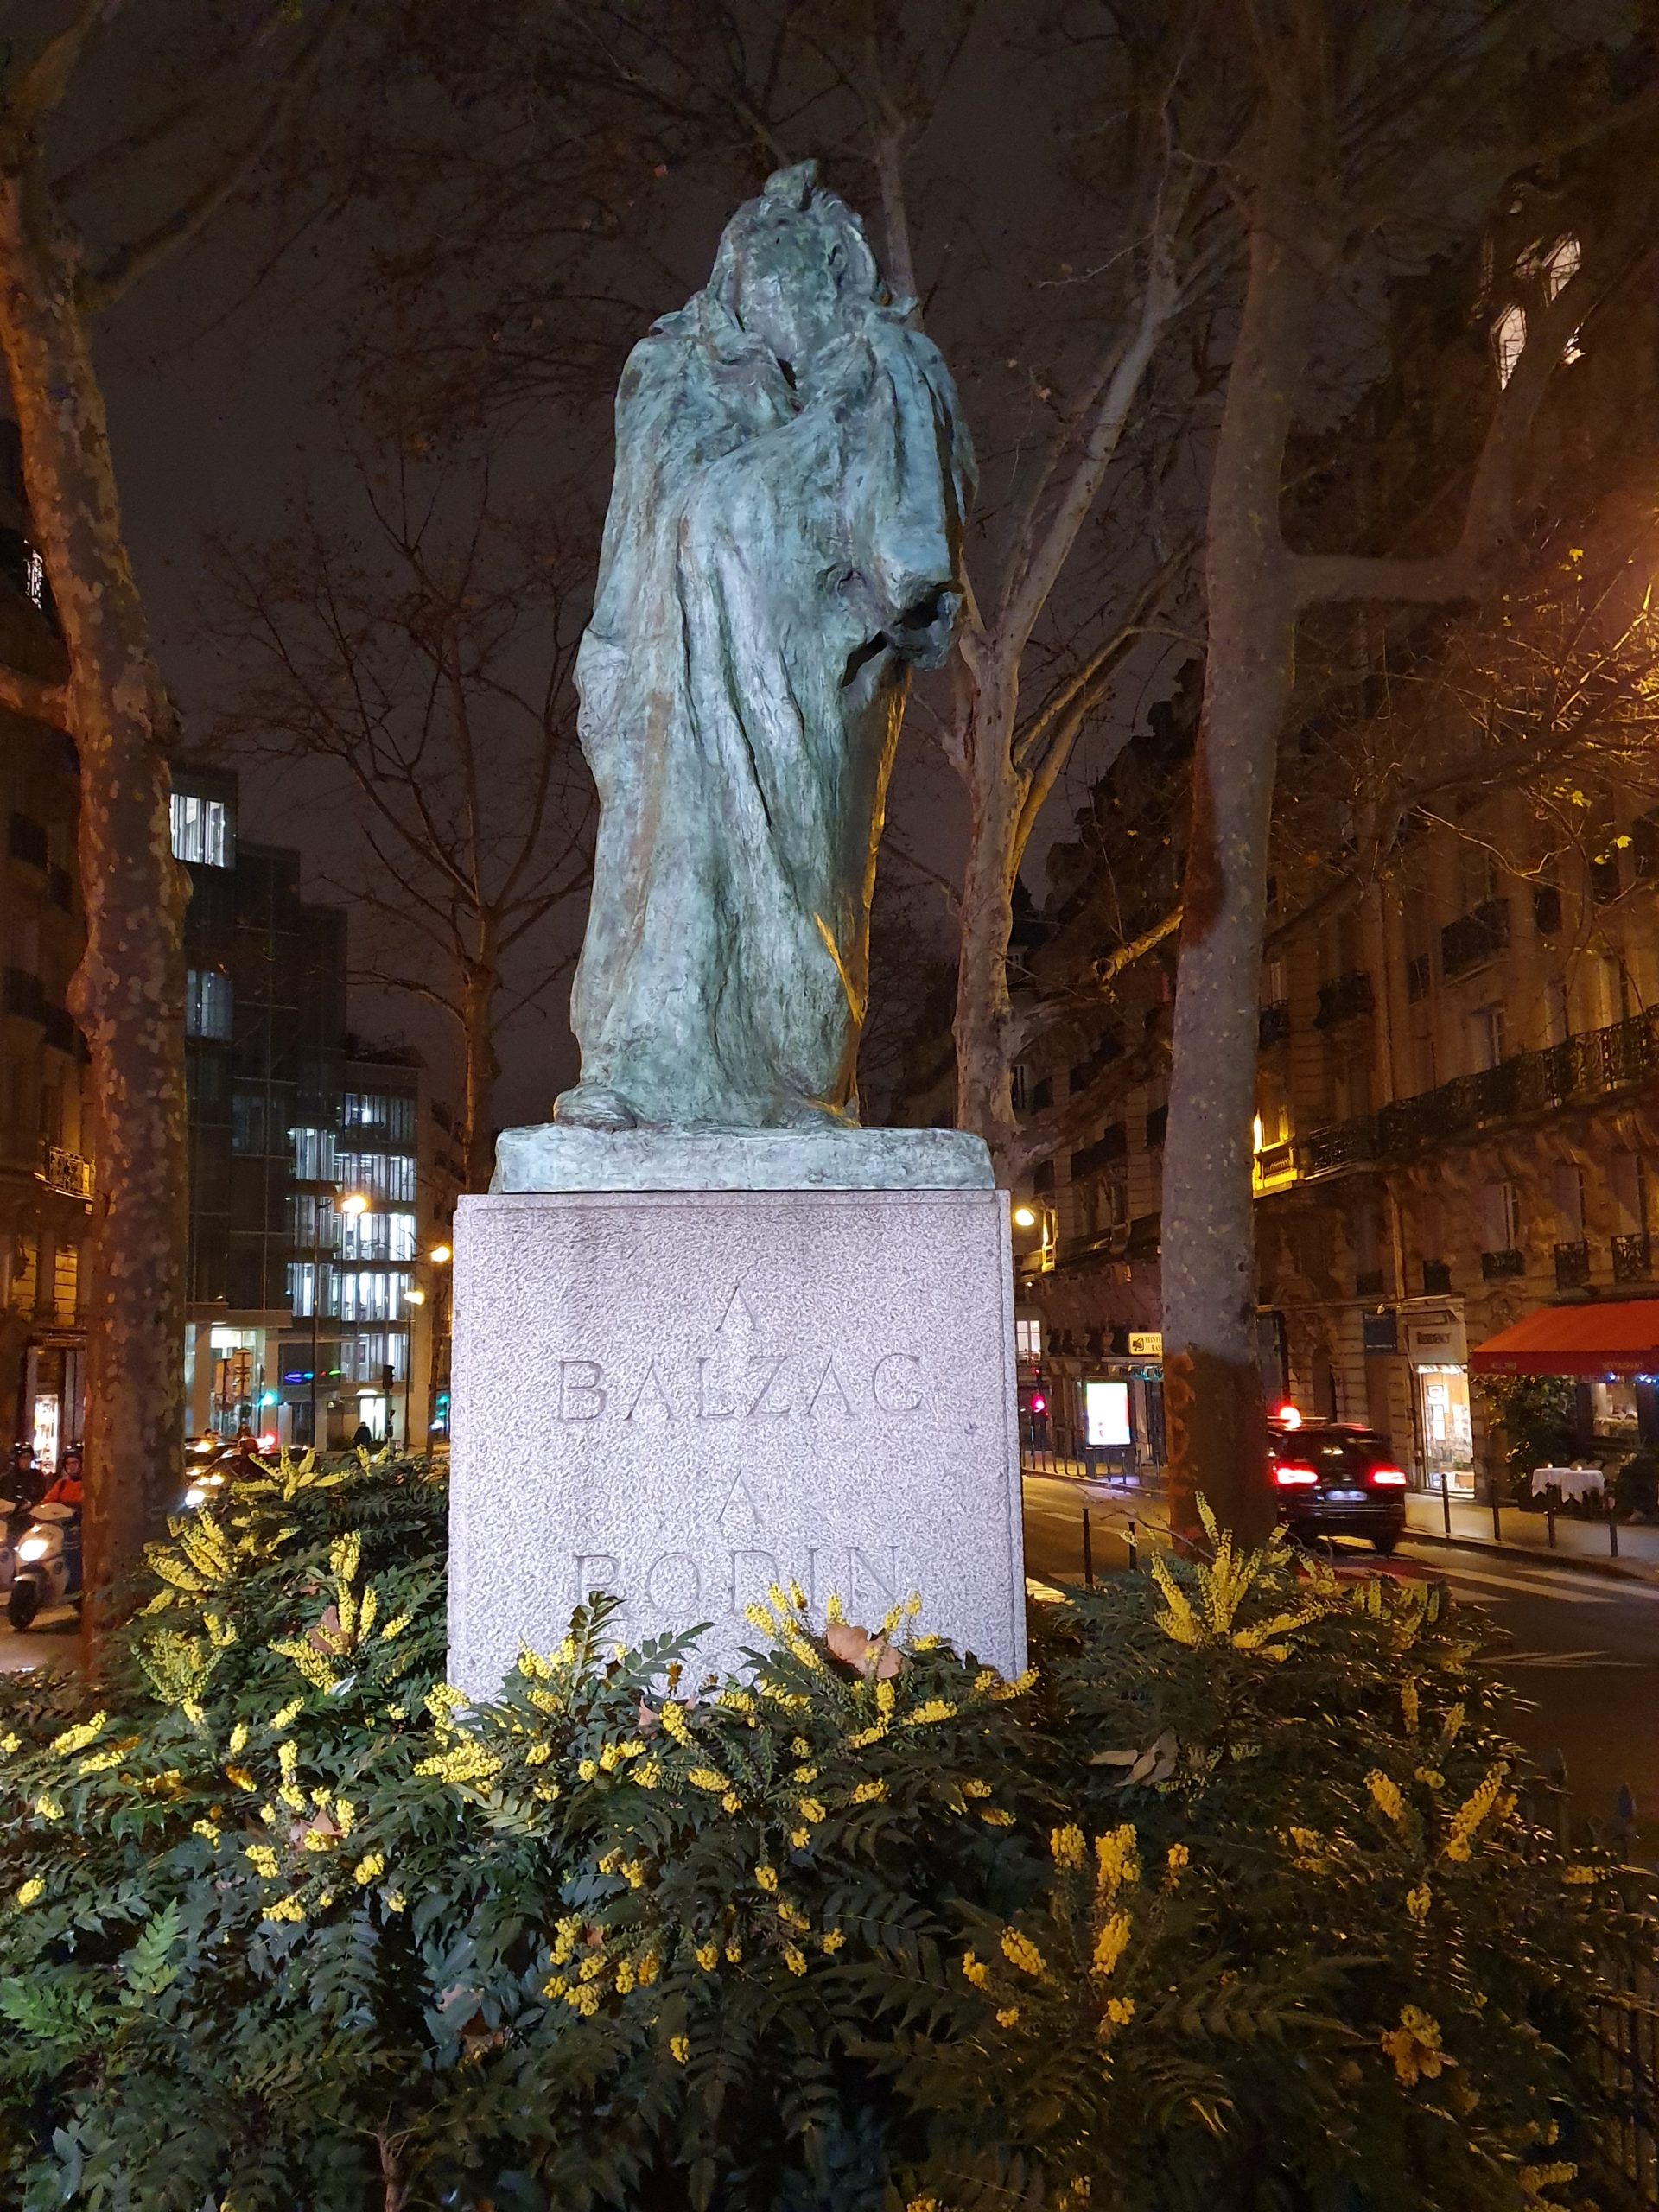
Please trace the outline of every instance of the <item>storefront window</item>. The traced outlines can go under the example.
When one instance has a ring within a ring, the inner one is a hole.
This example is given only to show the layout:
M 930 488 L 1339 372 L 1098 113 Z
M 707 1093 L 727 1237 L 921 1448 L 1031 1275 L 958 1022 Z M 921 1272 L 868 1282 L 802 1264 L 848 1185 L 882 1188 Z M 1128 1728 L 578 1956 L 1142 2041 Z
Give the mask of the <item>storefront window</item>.
M 1433 1365 L 1415 1369 L 1425 1476 L 1427 1487 L 1473 1493 L 1472 1434 L 1467 1371 L 1464 1366 Z

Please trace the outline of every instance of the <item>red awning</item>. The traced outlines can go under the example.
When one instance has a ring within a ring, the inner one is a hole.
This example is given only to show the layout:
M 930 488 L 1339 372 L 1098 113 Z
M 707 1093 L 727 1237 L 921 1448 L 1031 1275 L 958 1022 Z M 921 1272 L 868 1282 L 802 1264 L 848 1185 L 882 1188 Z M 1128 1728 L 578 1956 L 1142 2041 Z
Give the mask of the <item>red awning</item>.
M 1487 1375 L 1627 1376 L 1659 1373 L 1659 1299 L 1547 1307 L 1535 1311 L 1470 1352 L 1470 1371 Z

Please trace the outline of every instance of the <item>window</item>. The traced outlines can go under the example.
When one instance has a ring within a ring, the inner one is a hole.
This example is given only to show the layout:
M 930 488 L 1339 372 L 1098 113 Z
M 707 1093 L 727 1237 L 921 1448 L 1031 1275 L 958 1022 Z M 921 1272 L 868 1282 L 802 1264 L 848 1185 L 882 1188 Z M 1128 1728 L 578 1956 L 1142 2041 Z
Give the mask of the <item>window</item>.
M 1550 884 L 1541 884 L 1534 887 L 1533 907 L 1535 930 L 1541 936 L 1553 936 L 1560 931 L 1562 923 L 1561 895 L 1559 887 Z
M 1503 311 L 1492 327 L 1491 339 L 1500 385 L 1506 385 L 1519 361 L 1526 344 L 1527 325 L 1525 314 L 1518 306 L 1511 305 Z
M 1478 1072 L 1496 1068 L 1505 1057 L 1505 1014 L 1502 1004 L 1494 1004 L 1475 1009 L 1469 1017 L 1471 1072 Z
M 310 1262 L 295 1262 L 287 1267 L 288 1297 L 293 1315 L 297 1319 L 310 1318 L 314 1311 L 315 1271 Z
M 189 792 L 175 791 L 171 795 L 171 841 L 174 855 L 183 861 L 221 868 L 232 866 L 227 808 L 224 801 L 202 798 Z
M 416 1217 L 412 1212 L 378 1211 L 372 1208 L 360 1215 L 345 1217 L 340 1224 L 340 1249 L 344 1259 L 408 1261 L 415 1257 Z
M 267 1149 L 268 1116 L 268 1099 L 261 1094 L 238 1092 L 232 1096 L 232 1150 L 237 1153 L 245 1154 L 263 1154 Z
M 1021 1360 L 1039 1361 L 1042 1355 L 1042 1326 L 1040 1319 L 1015 1317 L 1016 1357 Z
M 343 1129 L 372 1132 L 394 1141 L 411 1141 L 415 1135 L 415 1099 L 405 1094 L 391 1094 L 347 1092 L 341 1095 L 340 1112 L 340 1125 Z
M 416 1201 L 416 1161 L 412 1154 L 389 1153 L 340 1152 L 333 1154 L 334 1164 L 331 1177 L 346 1187 L 391 1205 L 412 1205 Z
M 232 1033 L 232 991 L 229 976 L 221 969 L 190 969 L 187 976 L 186 1033 L 192 1037 L 228 1040 Z
M 1579 270 L 1582 261 L 1582 251 L 1577 238 L 1568 233 L 1559 240 L 1545 257 L 1542 265 L 1547 298 L 1553 302 Z
M 1016 1063 L 1010 1068 L 1011 1105 L 1015 1113 L 1027 1110 L 1030 1088 L 1029 1070 L 1024 1063 Z
M 325 1299 L 328 1308 L 347 1321 L 394 1321 L 401 1316 L 403 1297 L 412 1280 L 407 1273 L 360 1268 L 338 1270 L 328 1285 Z
M 1484 1185 L 1482 1205 L 1482 1231 L 1486 1252 L 1506 1253 L 1520 1249 L 1522 1239 L 1519 1193 L 1513 1181 L 1506 1180 Z

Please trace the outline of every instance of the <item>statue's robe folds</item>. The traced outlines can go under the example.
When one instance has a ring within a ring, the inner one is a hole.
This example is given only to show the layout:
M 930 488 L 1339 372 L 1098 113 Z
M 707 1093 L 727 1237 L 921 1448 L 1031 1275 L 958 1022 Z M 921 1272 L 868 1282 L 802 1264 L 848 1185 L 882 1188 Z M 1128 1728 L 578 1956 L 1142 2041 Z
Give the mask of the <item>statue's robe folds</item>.
M 582 1049 L 582 1094 L 604 1086 L 645 1126 L 787 1127 L 856 1115 L 855 1058 L 867 992 L 869 906 L 887 787 L 912 664 L 937 664 L 948 651 L 959 598 L 962 515 L 972 464 L 949 373 L 933 345 L 888 309 L 871 304 L 815 357 L 786 369 L 706 293 L 659 324 L 632 352 L 618 391 L 616 470 L 594 614 L 578 657 L 582 740 L 601 801 L 593 909 L 572 999 L 572 1023 Z

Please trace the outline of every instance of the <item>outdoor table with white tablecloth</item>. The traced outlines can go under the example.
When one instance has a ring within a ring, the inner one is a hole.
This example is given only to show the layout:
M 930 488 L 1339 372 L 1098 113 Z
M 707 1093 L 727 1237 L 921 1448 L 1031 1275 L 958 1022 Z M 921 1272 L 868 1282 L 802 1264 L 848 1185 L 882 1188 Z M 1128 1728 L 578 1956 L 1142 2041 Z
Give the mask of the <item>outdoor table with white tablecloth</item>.
M 1544 1465 L 1535 1468 L 1530 1480 L 1533 1495 L 1541 1495 L 1553 1486 L 1565 1500 L 1602 1495 L 1605 1488 L 1604 1471 L 1598 1466 L 1586 1465 L 1559 1466 Z

